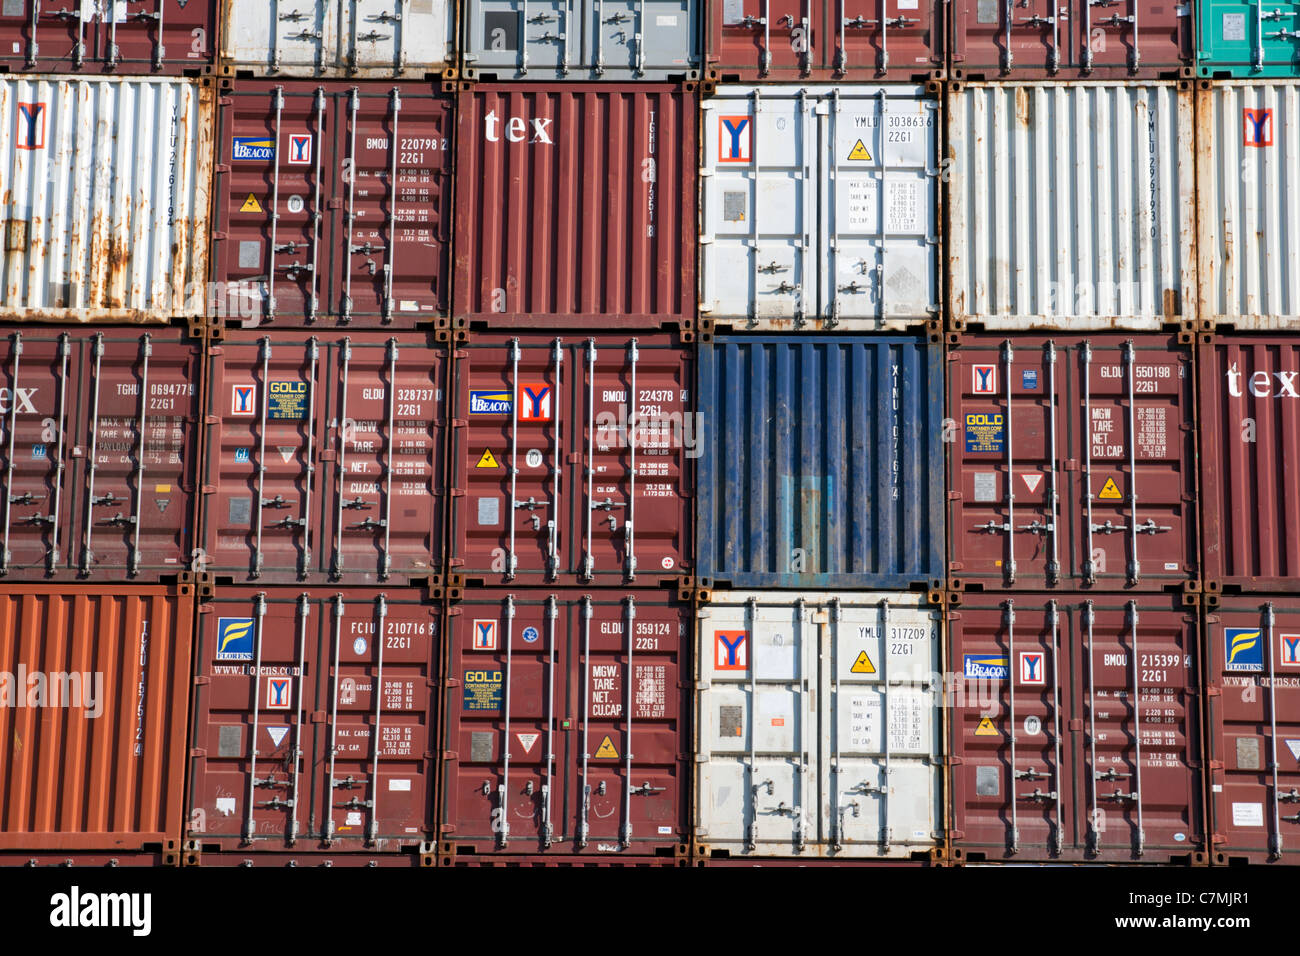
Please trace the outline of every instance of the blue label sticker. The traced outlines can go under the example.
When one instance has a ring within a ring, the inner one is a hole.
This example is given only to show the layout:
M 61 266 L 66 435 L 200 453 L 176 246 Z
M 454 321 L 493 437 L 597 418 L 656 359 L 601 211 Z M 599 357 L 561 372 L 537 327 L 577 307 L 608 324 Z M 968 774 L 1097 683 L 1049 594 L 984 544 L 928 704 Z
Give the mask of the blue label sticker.
M 254 623 L 252 618 L 223 618 L 218 619 L 217 631 L 216 660 L 253 660 Z
M 249 461 L 250 455 L 249 447 L 239 447 L 235 449 L 234 458 L 235 462 L 240 463 L 244 463 Z
M 301 420 L 306 418 L 306 409 L 308 393 L 308 384 L 304 381 L 270 381 L 268 388 L 268 405 L 267 414 L 269 419 L 278 420 Z
M 965 415 L 965 449 L 967 453 L 1003 453 L 1005 433 L 1003 414 L 996 412 L 980 412 Z
M 47 459 L 47 447 L 43 444 L 37 444 L 32 447 L 31 455 L 32 459 Z
M 510 414 L 514 408 L 510 391 L 476 390 L 470 390 L 469 413 L 473 415 L 501 415 Z
M 463 711 L 499 710 L 502 706 L 503 671 L 499 670 L 488 670 L 477 669 L 464 671 L 463 688 Z
M 527 643 L 535 643 L 539 638 L 539 633 L 537 627 L 529 626 L 524 629 L 522 633 L 523 640 Z
M 966 654 L 964 658 L 964 665 L 963 676 L 968 679 L 1007 680 L 1009 676 L 1009 661 L 1007 657 L 995 654 L 991 655 L 978 655 Z
M 1038 371 L 1033 369 L 1022 370 L 1022 387 L 1027 390 L 1036 390 L 1038 387 Z
M 275 158 L 275 144 L 273 139 L 265 137 L 234 137 L 232 143 L 232 161 L 267 161 Z
M 1224 628 L 1225 646 L 1225 670 L 1229 672 L 1263 672 L 1263 648 L 1262 631 L 1258 628 Z

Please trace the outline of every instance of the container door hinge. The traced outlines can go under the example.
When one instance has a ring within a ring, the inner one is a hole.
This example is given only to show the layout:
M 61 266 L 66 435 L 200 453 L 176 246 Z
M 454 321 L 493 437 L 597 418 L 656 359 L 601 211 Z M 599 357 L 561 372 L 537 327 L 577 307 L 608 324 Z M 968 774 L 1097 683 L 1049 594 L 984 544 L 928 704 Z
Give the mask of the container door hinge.
M 1067 726 L 1069 731 L 1074 732 L 1083 732 L 1084 730 L 1083 722 L 1082 718 L 1074 718 L 1069 720 Z
M 1224 770 L 1224 762 L 1221 760 L 1210 760 L 1207 765 L 1209 770 L 1213 771 L 1216 770 Z
M 193 758 L 207 758 L 207 750 L 200 748 L 191 748 L 188 755 Z
M 204 484 L 201 489 L 201 493 L 205 495 L 213 494 L 217 491 L 216 486 Z
M 1205 697 L 1219 697 L 1222 693 L 1221 687 L 1217 685 L 1208 685 L 1204 691 Z
M 461 683 L 460 679 L 456 678 L 447 678 L 445 683 L 445 687 L 449 688 L 453 688 L 460 687 Z
M 229 236 L 228 232 L 224 230 L 215 230 L 210 233 L 210 237 L 213 241 L 222 240 L 227 240 Z
M 446 750 L 442 752 L 442 759 L 445 761 L 458 761 L 459 756 L 457 751 Z
M 209 676 L 196 676 L 193 681 L 194 686 L 204 686 L 210 684 L 211 680 Z

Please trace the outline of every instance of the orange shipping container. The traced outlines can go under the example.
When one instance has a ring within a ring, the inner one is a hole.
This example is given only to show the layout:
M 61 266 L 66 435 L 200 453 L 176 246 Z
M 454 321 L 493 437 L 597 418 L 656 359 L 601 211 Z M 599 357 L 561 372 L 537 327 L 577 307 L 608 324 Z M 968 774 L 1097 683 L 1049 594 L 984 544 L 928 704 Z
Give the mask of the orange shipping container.
M 190 586 L 107 587 L 12 584 L 0 594 L 0 854 L 51 851 L 76 860 L 78 853 L 154 854 L 156 862 L 175 863 L 181 822 L 194 604 Z

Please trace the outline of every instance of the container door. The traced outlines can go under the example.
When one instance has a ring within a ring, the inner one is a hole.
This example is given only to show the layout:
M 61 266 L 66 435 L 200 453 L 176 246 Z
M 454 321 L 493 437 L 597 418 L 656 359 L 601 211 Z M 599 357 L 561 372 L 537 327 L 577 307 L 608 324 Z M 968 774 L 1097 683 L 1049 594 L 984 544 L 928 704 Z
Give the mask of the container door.
M 836 75 L 917 77 L 941 66 L 942 36 L 945 30 L 941 15 L 936 16 L 935 4 L 913 0 L 829 0 L 830 26 L 834 35 L 820 45 L 818 66 L 831 69 Z
M 569 71 L 578 71 L 584 65 L 582 38 L 583 0 L 469 0 L 464 10 L 467 37 L 465 58 L 467 67 L 501 79 L 568 78 Z
M 1291 0 L 1270 3 L 1265 0 L 1202 0 L 1199 4 L 1199 72 L 1204 76 L 1213 76 L 1217 67 L 1238 67 L 1232 72 L 1238 75 L 1249 75 L 1294 76 L 1300 73 L 1300 5 Z
M 57 7 L 45 4 L 38 0 L 6 0 L 0 7 L 0 29 L 5 37 L 13 38 L 11 48 L 2 52 L 8 59 L 8 70 L 22 69 L 55 68 L 52 64 L 63 63 L 78 69 L 97 58 L 98 3 L 94 0 L 71 0 Z
M 233 3 L 229 6 L 222 43 L 226 59 L 241 65 L 264 66 L 269 72 L 313 76 L 337 67 L 335 51 L 339 48 L 339 12 L 346 5 L 332 0 L 305 0 L 298 4 L 261 4 Z
M 441 70 L 448 52 L 447 40 L 450 30 L 447 0 L 356 0 L 342 6 L 345 62 L 337 65 L 349 71 L 367 74 L 402 74 L 409 66 L 417 76 L 432 68 Z
M 710 51 L 719 61 L 719 69 L 725 74 L 728 68 L 740 70 L 742 79 L 766 80 L 807 76 L 823 54 L 819 47 L 831 39 L 818 36 L 822 26 L 819 18 L 822 5 L 814 0 L 713 0 L 710 28 L 712 33 Z
M 1160 73 L 1167 76 L 1190 60 L 1192 27 L 1192 3 L 1174 3 L 1157 5 L 1136 0 L 1125 0 L 1105 6 L 1085 0 L 1074 0 L 1074 29 L 1069 60 L 1086 74 L 1105 69 L 1110 76 Z
M 697 5 L 691 0 L 585 0 L 584 7 L 589 24 L 585 32 L 594 48 L 587 51 L 584 64 L 590 64 L 596 76 L 608 78 L 623 77 L 635 80 L 671 75 L 685 75 L 699 67 L 697 17 Z
M 100 58 L 110 67 L 134 73 L 142 73 L 161 70 L 165 65 L 175 72 L 185 69 L 195 70 L 211 62 L 211 46 L 215 41 L 212 16 L 218 4 L 210 2 L 193 2 L 178 0 L 100 0 Z M 79 3 L 75 0 L 68 6 L 77 7 Z M 83 11 L 87 4 L 80 0 Z M 42 39 L 42 54 L 46 55 Z
M 815 270 L 810 272 L 809 261 L 815 239 L 812 220 L 816 186 L 813 176 L 820 164 L 808 152 L 815 99 L 801 90 L 792 95 L 755 87 L 747 92 L 711 99 L 704 102 L 705 174 L 700 187 L 706 242 L 702 243 L 701 309 L 716 318 L 789 319 L 796 328 L 815 307 Z
M 1053 75 L 1064 66 L 1068 57 L 1066 50 L 1071 27 L 1069 5 L 1047 0 L 958 0 L 953 6 L 954 29 L 953 62 L 967 74 L 977 73 L 991 79 L 1022 69 Z

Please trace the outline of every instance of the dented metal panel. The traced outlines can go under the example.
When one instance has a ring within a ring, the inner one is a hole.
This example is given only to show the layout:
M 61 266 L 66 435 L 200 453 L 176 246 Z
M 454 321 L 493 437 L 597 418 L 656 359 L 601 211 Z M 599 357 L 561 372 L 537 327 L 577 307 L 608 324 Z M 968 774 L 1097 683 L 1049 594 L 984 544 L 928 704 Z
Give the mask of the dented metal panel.
M 164 322 L 175 316 L 204 316 L 209 231 L 208 210 L 212 164 L 212 92 L 208 80 L 118 79 L 65 79 L 31 77 L 0 82 L 0 128 L 13 132 L 0 140 L 0 193 L 3 197 L 4 238 L 0 308 L 9 319 L 35 321 Z
M 971 863 L 989 861 L 1205 862 L 1206 841 L 1201 734 L 1202 675 L 1196 610 L 1180 596 L 1096 596 L 1025 594 L 1000 598 L 981 596 L 949 612 L 949 757 L 952 763 L 950 823 L 953 860 Z
M 56 851 L 89 864 L 83 854 L 160 853 L 162 861 L 176 865 L 184 803 L 185 756 L 194 602 L 188 587 L 11 584 L 0 591 L 0 681 L 7 689 L 0 699 L 0 851 Z
M 700 311 L 719 325 L 758 330 L 843 329 L 854 331 L 898 329 L 939 317 L 939 103 L 918 87 L 731 87 L 704 102 L 704 158 L 701 178 Z
M 942 715 L 941 645 L 942 612 L 922 595 L 896 593 L 715 591 L 712 603 L 698 609 L 694 839 L 713 857 L 926 858 L 942 844 L 942 781 L 938 758 Z
M 1191 84 L 1062 82 L 1033 85 L 951 84 L 948 110 L 950 321 L 1010 330 L 1057 328 L 1074 330 L 1118 328 L 1154 330 L 1167 323 L 1193 319 L 1196 307 L 1193 118 Z
M 590 593 L 564 588 L 553 594 L 488 589 L 472 591 L 449 612 L 440 809 L 442 854 L 684 857 L 687 845 L 689 696 L 684 693 L 691 610 L 673 591 L 606 589 Z
M 385 854 L 430 852 L 433 833 L 435 678 L 441 635 L 440 607 L 420 601 L 411 591 L 362 588 L 299 589 L 224 588 L 201 609 L 195 641 L 196 667 L 185 836 L 209 864 L 217 854 Z
M 201 564 L 221 582 L 375 584 L 442 573 L 447 351 L 422 332 L 393 337 L 377 331 L 315 335 L 305 330 L 277 330 L 263 334 L 240 329 L 209 349 Z
M 697 101 L 694 85 L 647 84 L 465 84 L 459 97 L 456 184 L 455 318 L 458 324 L 474 322 L 493 327 L 550 325 L 571 328 L 693 327 L 695 317 Z
M 221 0 L 223 74 L 230 75 L 244 70 L 261 76 L 418 79 L 433 74 L 439 76 L 454 65 L 454 0 L 303 0 L 284 9 L 282 3 L 266 4 L 244 0 Z
M 1198 88 L 1197 123 L 1198 201 L 1200 205 L 1200 315 L 1203 320 L 1244 330 L 1300 330 L 1300 266 L 1296 259 L 1294 230 L 1300 219 L 1300 82 L 1217 81 Z

